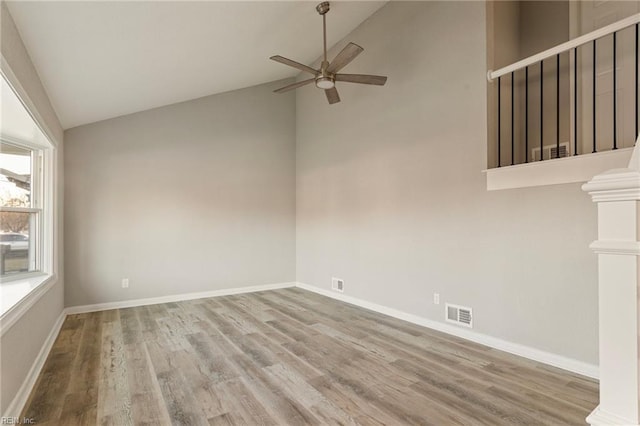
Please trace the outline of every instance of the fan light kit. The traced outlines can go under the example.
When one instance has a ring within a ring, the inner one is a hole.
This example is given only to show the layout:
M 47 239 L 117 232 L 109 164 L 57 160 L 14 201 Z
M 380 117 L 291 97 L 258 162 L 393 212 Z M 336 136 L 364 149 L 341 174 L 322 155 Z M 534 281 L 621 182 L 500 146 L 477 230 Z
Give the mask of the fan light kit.
M 335 81 L 329 77 L 326 77 L 322 76 L 317 78 L 316 77 L 315 83 L 318 88 L 325 89 L 330 89 L 334 87 L 335 87 Z
M 281 56 L 277 55 L 270 58 L 270 59 L 314 75 L 314 77 L 309 79 L 300 81 L 275 90 L 274 93 L 282 93 L 307 85 L 311 83 L 315 83 L 316 87 L 324 90 L 328 101 L 331 105 L 341 101 L 335 85 L 336 81 L 383 86 L 388 78 L 384 76 L 357 74 L 339 74 L 338 72 L 347 65 L 365 49 L 354 43 L 350 43 L 336 56 L 332 62 L 327 62 L 326 29 L 326 13 L 330 10 L 330 6 L 329 2 L 322 2 L 316 6 L 316 10 L 323 17 L 323 60 L 319 69 L 315 69 Z

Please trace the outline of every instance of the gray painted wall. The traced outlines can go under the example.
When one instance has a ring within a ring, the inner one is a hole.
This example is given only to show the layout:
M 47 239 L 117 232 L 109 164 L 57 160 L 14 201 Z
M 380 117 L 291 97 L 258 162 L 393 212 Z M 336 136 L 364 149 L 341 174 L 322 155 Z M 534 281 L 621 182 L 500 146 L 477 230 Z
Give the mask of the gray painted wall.
M 488 69 L 496 70 L 532 55 L 564 42 L 569 39 L 569 2 L 564 0 L 552 1 L 530 1 L 511 0 L 487 2 L 487 35 Z M 553 145 L 556 141 L 556 60 L 546 60 L 545 64 L 544 107 L 544 146 Z M 529 158 L 533 158 L 532 148 L 539 148 L 540 132 L 540 114 L 539 110 L 540 94 L 540 74 L 539 65 L 529 67 Z M 515 163 L 525 163 L 525 81 L 524 70 L 515 74 Z M 501 165 L 511 164 L 511 128 L 509 124 L 511 119 L 510 101 L 511 95 L 511 78 L 508 74 L 502 78 L 501 96 L 502 100 L 501 114 L 502 122 L 501 136 L 503 142 L 501 150 Z M 569 74 L 569 61 L 567 55 L 561 55 L 560 70 L 560 142 L 568 142 L 570 137 Z M 497 93 L 497 80 L 488 85 L 489 144 L 488 149 L 489 164 L 494 168 L 497 163 L 496 151 Z
M 15 80 L 10 82 L 17 86 L 18 92 L 31 112 L 35 114 L 57 148 L 58 173 L 55 188 L 55 203 L 54 260 L 57 277 L 54 284 L 0 339 L 0 415 L 4 414 L 26 377 L 54 324 L 62 312 L 64 305 L 64 273 L 62 265 L 63 231 L 62 226 L 63 206 L 62 201 L 63 173 L 62 169 L 63 131 L 40 80 L 21 39 L 5 3 L 0 1 L 0 51 Z M 4 73 L 10 71 L 3 68 Z
M 519 60 L 540 52 L 569 40 L 569 1 L 525 1 L 519 2 Z M 556 141 L 556 64 L 554 59 L 545 61 L 544 70 L 544 145 L 553 145 Z M 570 133 L 571 121 L 569 56 L 561 54 L 560 68 L 560 143 L 570 141 Z M 529 73 L 529 143 L 538 147 L 540 138 L 540 72 L 538 66 L 531 66 Z M 525 83 L 523 72 L 519 72 L 516 93 L 518 108 L 518 117 L 519 141 L 524 141 Z M 520 142 L 519 157 L 524 163 L 524 142 Z M 508 120 L 507 115 L 503 113 L 503 119 Z M 502 136 L 510 140 L 510 134 Z M 592 152 L 581 149 L 580 153 Z
M 343 102 L 330 107 L 322 94 L 312 88 L 298 89 L 296 110 L 297 154 L 297 281 L 329 290 L 331 276 L 345 279 L 345 294 L 434 320 L 444 321 L 444 302 L 473 307 L 475 331 L 590 363 L 597 363 L 597 262 L 587 245 L 596 238 L 596 209 L 577 184 L 493 192 L 487 192 L 482 171 L 486 166 L 487 140 L 486 46 L 485 5 L 481 2 L 392 2 L 380 10 L 338 45 L 338 49 L 351 40 L 366 49 L 344 72 L 388 74 L 390 78 L 385 88 L 338 84 Z M 442 305 L 433 305 L 433 292 L 440 293 Z
M 569 0 L 553 0 L 551 1 L 525 0 L 519 2 L 519 15 L 518 19 L 519 33 L 519 56 L 518 60 L 533 55 L 569 40 L 569 27 L 570 21 L 569 4 Z
M 281 81 L 203 98 L 75 128 L 65 132 L 66 208 L 65 217 L 66 233 L 65 262 L 67 273 L 65 304 L 72 306 L 295 281 L 295 98 L 293 94 L 275 95 L 272 90 L 286 83 Z M 120 279 L 130 278 L 130 288 L 122 289 Z

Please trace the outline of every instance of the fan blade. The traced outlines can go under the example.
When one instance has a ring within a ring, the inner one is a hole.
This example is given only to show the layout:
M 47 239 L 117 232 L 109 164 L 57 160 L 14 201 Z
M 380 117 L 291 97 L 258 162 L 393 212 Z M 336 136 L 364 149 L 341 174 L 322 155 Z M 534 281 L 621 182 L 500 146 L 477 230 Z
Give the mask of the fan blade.
M 305 80 L 288 85 L 275 90 L 273 91 L 276 93 L 283 93 L 306 85 L 311 83 L 315 81 L 315 78 L 310 78 L 312 79 Z
M 319 74 L 319 71 L 307 66 L 297 62 L 281 56 L 277 55 L 270 57 L 270 59 L 280 63 L 284 64 L 315 75 Z
M 333 104 L 339 102 L 340 102 L 340 98 L 336 88 L 334 87 L 330 89 L 325 89 L 325 93 L 329 104 Z
M 348 64 L 357 56 L 361 53 L 364 49 L 358 45 L 350 42 L 334 59 L 327 68 L 327 72 L 332 73 L 332 74 L 337 72 Z
M 335 81 L 339 81 L 355 83 L 375 85 L 379 85 L 381 86 L 385 84 L 387 80 L 386 76 L 369 75 L 357 74 L 335 74 Z

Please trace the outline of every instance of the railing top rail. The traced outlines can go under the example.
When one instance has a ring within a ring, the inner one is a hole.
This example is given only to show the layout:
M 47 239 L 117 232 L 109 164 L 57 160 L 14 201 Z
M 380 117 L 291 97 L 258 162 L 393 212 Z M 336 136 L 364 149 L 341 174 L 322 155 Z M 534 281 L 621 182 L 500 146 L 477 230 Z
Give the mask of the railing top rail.
M 521 69 L 541 61 L 548 58 L 573 49 L 574 48 L 608 35 L 633 25 L 640 23 L 640 13 L 626 18 L 561 44 L 497 70 L 488 72 L 488 80 L 491 81 L 499 77 Z

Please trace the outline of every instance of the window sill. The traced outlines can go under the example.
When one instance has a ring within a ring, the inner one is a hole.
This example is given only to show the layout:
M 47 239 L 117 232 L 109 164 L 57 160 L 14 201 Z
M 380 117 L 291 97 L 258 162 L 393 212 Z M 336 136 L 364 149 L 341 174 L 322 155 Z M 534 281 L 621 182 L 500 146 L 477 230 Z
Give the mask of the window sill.
M 51 288 L 56 281 L 55 275 L 45 274 L 41 274 L 34 275 L 20 279 L 0 283 L 0 337 L 29 309 Z
M 497 190 L 583 182 L 587 182 L 595 176 L 608 170 L 627 167 L 634 147 L 592 154 L 588 154 L 528 163 L 485 170 L 487 178 L 487 190 Z

